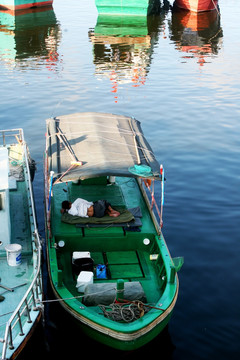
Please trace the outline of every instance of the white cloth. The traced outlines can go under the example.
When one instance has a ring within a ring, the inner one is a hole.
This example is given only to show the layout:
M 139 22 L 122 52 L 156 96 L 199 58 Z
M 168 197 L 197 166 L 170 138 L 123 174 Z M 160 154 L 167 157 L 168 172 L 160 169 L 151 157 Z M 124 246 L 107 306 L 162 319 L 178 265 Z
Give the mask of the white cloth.
M 83 217 L 88 217 L 87 212 L 88 208 L 93 205 L 93 202 L 89 202 L 86 200 L 79 198 L 73 202 L 71 207 L 68 211 L 69 214 L 71 215 Z

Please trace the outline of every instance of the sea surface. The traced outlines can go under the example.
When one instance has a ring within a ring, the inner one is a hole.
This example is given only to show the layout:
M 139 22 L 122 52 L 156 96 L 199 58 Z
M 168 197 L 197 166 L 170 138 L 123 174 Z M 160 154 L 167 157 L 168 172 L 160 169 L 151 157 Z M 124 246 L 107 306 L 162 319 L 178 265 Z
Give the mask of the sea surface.
M 138 351 L 122 353 L 105 347 L 87 338 L 68 323 L 57 304 L 45 304 L 45 320 L 21 356 L 22 360 L 42 358 L 49 359 L 73 359 L 95 357 L 112 360 L 118 358 L 135 360 L 140 357 L 169 360 L 238 360 L 240 356 L 240 70 L 240 11 L 239 0 L 219 0 L 219 10 L 196 17 L 192 13 L 174 13 L 166 1 L 160 13 L 148 17 L 129 19 L 123 17 L 113 20 L 99 16 L 94 0 L 75 1 L 54 0 L 53 8 L 20 15 L 16 17 L 0 12 L 0 129 L 23 127 L 32 158 L 37 162 L 37 170 L 34 181 L 34 189 L 40 235 L 44 241 L 43 180 L 43 154 L 45 146 L 45 120 L 49 117 L 83 111 L 109 112 L 133 116 L 141 121 L 142 127 L 159 160 L 164 166 L 166 176 L 163 232 L 172 256 L 183 256 L 185 262 L 179 274 L 180 288 L 178 300 L 171 320 L 166 330 L 153 341 Z M 46 298 L 51 299 L 51 292 L 48 286 L 46 268 L 46 260 L 44 255 L 43 264 Z

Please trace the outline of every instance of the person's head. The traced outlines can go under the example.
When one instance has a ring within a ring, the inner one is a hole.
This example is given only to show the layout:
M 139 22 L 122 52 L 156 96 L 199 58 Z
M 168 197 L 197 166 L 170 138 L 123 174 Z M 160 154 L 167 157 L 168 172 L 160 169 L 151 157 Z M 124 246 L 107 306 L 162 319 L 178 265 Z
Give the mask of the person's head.
M 62 209 L 67 210 L 69 210 L 71 207 L 71 202 L 70 202 L 66 200 L 62 202 Z

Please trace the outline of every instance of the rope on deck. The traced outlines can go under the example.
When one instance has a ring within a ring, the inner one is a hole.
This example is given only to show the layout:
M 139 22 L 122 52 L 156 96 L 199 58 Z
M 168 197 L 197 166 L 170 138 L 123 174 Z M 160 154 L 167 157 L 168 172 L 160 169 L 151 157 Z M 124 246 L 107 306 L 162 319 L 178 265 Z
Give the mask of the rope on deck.
M 121 322 L 131 322 L 136 320 L 144 316 L 150 309 L 149 307 L 144 304 L 140 301 L 135 301 L 137 302 L 132 302 L 129 304 L 124 304 L 114 303 L 108 306 L 102 305 L 98 305 L 103 312 L 104 316 L 114 321 Z

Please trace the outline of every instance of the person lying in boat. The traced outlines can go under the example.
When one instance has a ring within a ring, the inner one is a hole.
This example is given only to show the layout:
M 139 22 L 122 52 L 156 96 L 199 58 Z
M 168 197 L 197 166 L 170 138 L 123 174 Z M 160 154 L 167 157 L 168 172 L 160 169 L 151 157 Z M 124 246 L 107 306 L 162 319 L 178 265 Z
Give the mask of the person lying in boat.
M 107 214 L 108 215 L 113 217 L 117 217 L 121 214 L 120 213 L 112 208 L 110 203 L 108 201 L 104 200 L 99 200 L 94 202 L 90 202 L 86 200 L 79 198 L 72 203 L 68 201 L 63 201 L 62 204 L 61 214 L 62 213 L 68 212 L 70 215 L 82 217 L 98 217 L 98 218 L 102 217 Z

